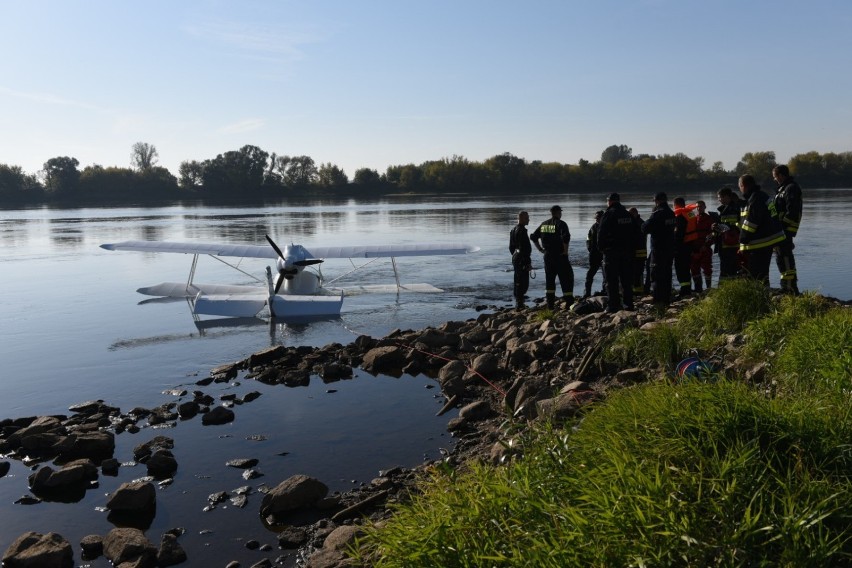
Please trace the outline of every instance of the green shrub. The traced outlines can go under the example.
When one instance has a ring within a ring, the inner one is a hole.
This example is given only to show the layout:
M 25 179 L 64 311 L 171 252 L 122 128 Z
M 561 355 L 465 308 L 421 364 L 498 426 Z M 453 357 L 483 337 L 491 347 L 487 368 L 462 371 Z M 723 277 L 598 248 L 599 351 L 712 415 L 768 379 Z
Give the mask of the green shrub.
M 800 296 L 783 295 L 775 298 L 771 311 L 764 317 L 749 322 L 744 330 L 748 340 L 743 353 L 752 358 L 761 358 L 769 352 L 776 352 L 783 348 L 787 342 L 787 338 L 796 328 L 809 320 L 822 314 L 830 309 L 831 305 L 824 297 L 813 292 L 806 292 Z

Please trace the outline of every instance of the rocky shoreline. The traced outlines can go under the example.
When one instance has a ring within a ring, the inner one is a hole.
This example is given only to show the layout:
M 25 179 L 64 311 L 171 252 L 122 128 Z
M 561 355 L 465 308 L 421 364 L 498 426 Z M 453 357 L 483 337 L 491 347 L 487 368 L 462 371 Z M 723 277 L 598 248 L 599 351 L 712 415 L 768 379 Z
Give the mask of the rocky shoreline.
M 209 507 L 229 500 L 235 507 L 245 507 L 247 496 L 256 490 L 264 493 L 257 519 L 277 535 L 279 550 L 249 539 L 245 545 L 268 555 L 251 566 L 302 565 L 318 568 L 350 566 L 343 551 L 360 534 L 363 523 L 380 523 L 391 515 L 391 505 L 409 499 L 425 472 L 443 460 L 457 466 L 475 458 L 498 464 L 510 457 L 511 447 L 501 426 L 510 414 L 525 424 L 543 417 L 568 420 L 587 404 L 606 397 L 607 391 L 663 376 L 664 369 L 619 368 L 599 357 L 607 337 L 627 325 L 644 329 L 670 324 L 693 298 L 675 303 L 660 317 L 645 303 L 633 312 L 605 313 L 603 298 L 592 298 L 574 312 L 563 305 L 552 319 L 541 318 L 537 307 L 520 310 L 497 308 L 474 319 L 416 331 L 397 330 L 380 339 L 361 335 L 349 345 L 332 344 L 321 347 L 273 347 L 215 369 L 195 384 L 201 389 L 212 383 L 255 380 L 270 385 L 305 386 L 315 375 L 327 383 L 352 378 L 356 369 L 393 376 L 425 374 L 437 381 L 447 402 L 440 413 L 455 407 L 461 410 L 446 425 L 457 441 L 444 456 L 411 469 L 398 467 L 383 471 L 373 481 L 350 491 L 331 495 L 323 481 L 296 474 L 272 487 L 251 485 L 210 495 Z M 9 460 L 19 460 L 34 471 L 27 479 L 32 500 L 70 501 L 98 485 L 99 476 L 116 476 L 120 465 L 114 457 L 116 435 L 199 417 L 203 424 L 224 424 L 236 419 L 234 409 L 261 396 L 256 392 L 215 398 L 202 390 L 173 392 L 182 401 L 124 412 L 99 400 L 70 406 L 68 415 L 0 419 L 0 479 L 10 470 Z M 109 521 L 117 527 L 105 535 L 88 535 L 77 546 L 83 561 L 104 556 L 116 566 L 169 566 L 192 561 L 192 552 L 181 547 L 180 538 L 186 529 L 177 527 L 164 532 L 156 545 L 144 534 L 156 514 L 157 487 L 170 484 L 179 464 L 171 437 L 159 435 L 133 449 L 134 461 L 148 470 L 145 477 L 121 485 L 108 499 Z M 59 534 L 23 533 L 3 554 L 3 566 L 74 566 L 75 547 Z M 746 367 L 735 355 L 743 337 L 729 336 L 725 372 L 760 381 L 765 366 Z M 246 483 L 254 479 L 256 460 L 245 459 L 226 464 L 242 470 Z

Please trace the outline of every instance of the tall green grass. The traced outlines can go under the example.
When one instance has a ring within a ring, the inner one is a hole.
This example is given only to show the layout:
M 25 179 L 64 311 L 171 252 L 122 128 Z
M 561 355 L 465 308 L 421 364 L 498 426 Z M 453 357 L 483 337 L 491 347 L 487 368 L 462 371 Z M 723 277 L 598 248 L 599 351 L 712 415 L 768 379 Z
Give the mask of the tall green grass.
M 676 322 L 671 325 L 663 323 L 648 331 L 641 331 L 634 328 L 625 329 L 616 335 L 604 351 L 607 360 L 626 366 L 652 365 L 670 369 L 679 361 L 693 352 L 709 354 L 725 344 L 728 334 L 741 332 L 748 323 L 771 311 L 771 302 L 769 294 L 764 284 L 748 279 L 734 279 L 721 282 L 719 287 L 711 290 L 705 298 L 685 308 Z
M 383 529 L 370 531 L 359 558 L 364 564 L 389 567 L 446 566 L 837 566 L 852 565 L 852 456 L 847 445 L 852 436 L 850 421 L 838 422 L 830 414 L 809 412 L 800 404 L 769 400 L 740 383 L 722 383 L 673 386 L 662 383 L 619 391 L 588 415 L 573 433 L 543 426 L 524 441 L 524 458 L 499 469 L 478 464 L 465 473 L 437 471 L 421 496 L 399 510 Z

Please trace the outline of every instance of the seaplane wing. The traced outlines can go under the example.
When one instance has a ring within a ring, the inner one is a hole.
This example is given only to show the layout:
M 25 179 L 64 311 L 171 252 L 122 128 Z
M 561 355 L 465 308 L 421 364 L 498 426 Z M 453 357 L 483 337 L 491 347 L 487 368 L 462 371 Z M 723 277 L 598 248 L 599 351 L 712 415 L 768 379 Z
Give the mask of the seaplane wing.
M 217 256 L 226 256 L 256 258 L 277 258 L 277 252 L 268 246 L 231 244 L 193 243 L 162 241 L 124 241 L 124 242 L 104 244 L 100 245 L 102 249 L 117 251 L 158 252 L 192 254 L 203 254 Z
M 477 252 L 480 248 L 458 243 L 420 243 L 403 245 L 376 245 L 321 247 L 304 247 L 305 258 L 369 258 L 438 255 L 453 255 Z M 269 258 L 274 259 L 279 256 L 274 249 L 268 246 L 232 244 L 193 243 L 162 241 L 126 241 L 117 243 L 101 244 L 101 248 L 113 251 L 157 252 L 257 258 Z

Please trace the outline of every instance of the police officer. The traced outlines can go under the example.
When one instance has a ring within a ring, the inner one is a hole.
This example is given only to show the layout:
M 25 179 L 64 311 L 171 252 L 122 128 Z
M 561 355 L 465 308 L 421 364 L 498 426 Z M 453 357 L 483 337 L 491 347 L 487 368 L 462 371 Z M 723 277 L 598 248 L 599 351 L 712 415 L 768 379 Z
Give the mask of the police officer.
M 651 281 L 651 293 L 656 304 L 668 305 L 671 301 L 672 283 L 672 269 L 675 246 L 675 214 L 669 206 L 665 192 L 658 192 L 654 198 L 655 207 L 651 215 L 642 225 L 642 232 L 651 237 L 651 252 L 650 259 Z
M 802 190 L 790 174 L 789 169 L 786 165 L 778 165 L 773 168 L 772 175 L 778 187 L 774 200 L 777 215 L 782 224 L 786 239 L 775 248 L 777 267 L 781 276 L 781 287 L 783 291 L 798 295 L 797 272 L 793 251 L 794 247 L 793 239 L 797 233 L 802 215 Z
M 531 268 L 531 252 L 532 248 L 526 227 L 529 222 L 529 213 L 522 210 L 518 215 L 518 223 L 510 232 L 509 250 L 512 255 L 512 262 L 514 273 L 514 284 L 513 293 L 517 308 L 523 308 L 525 295 L 529 287 L 529 272 Z
M 622 294 L 623 292 L 624 308 L 628 310 L 634 310 L 632 285 L 633 263 L 635 254 L 636 232 L 639 230 L 628 211 L 620 202 L 620 197 L 618 193 L 611 193 L 607 199 L 607 208 L 601 220 L 598 237 L 598 247 L 604 255 L 604 269 L 607 281 L 608 312 L 614 313 L 622 309 Z
M 550 209 L 551 218 L 543 222 L 530 236 L 531 240 L 538 250 L 544 254 L 545 281 L 546 287 L 546 299 L 548 308 L 553 309 L 555 305 L 556 280 L 558 276 L 563 295 L 569 306 L 573 303 L 573 295 L 574 279 L 573 270 L 568 257 L 568 250 L 570 239 L 570 234 L 567 224 L 561 220 L 562 210 L 560 206 L 555 205 Z

